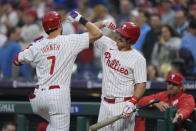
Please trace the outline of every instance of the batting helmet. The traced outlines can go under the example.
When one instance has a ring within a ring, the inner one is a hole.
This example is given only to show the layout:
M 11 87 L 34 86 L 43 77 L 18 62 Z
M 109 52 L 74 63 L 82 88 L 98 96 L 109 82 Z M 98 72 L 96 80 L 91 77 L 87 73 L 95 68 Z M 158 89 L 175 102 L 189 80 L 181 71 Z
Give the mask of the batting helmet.
M 135 24 L 131 22 L 125 22 L 120 26 L 121 27 L 115 30 L 118 32 L 123 36 L 129 39 L 129 43 L 131 44 L 135 44 L 140 35 L 140 30 L 139 26 L 138 26 Z
M 58 12 L 54 11 L 49 11 L 51 12 L 46 13 L 43 18 L 42 20 L 42 24 L 45 31 L 45 32 L 49 32 L 50 31 L 58 28 L 61 22 L 61 16 Z

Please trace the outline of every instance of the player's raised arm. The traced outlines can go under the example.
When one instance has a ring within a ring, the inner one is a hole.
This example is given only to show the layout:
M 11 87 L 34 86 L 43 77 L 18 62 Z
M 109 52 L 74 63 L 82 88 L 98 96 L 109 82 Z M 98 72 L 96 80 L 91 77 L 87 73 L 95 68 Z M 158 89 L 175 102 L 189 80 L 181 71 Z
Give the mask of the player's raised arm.
M 76 11 L 72 11 L 70 14 L 70 16 L 68 18 L 70 22 L 78 22 L 84 25 L 87 29 L 89 33 L 89 42 L 91 43 L 98 39 L 102 36 L 102 31 L 94 24 L 88 21 L 80 14 Z
M 33 48 L 35 49 L 32 49 L 32 44 L 29 45 L 29 46 L 24 49 L 24 50 L 20 52 L 14 57 L 13 62 L 16 66 L 20 66 L 24 64 L 28 64 L 28 63 L 32 62 L 36 54 L 37 49 Z M 37 38 L 33 40 L 35 42 L 42 39 L 43 37 L 44 36 L 41 36 L 37 37 Z

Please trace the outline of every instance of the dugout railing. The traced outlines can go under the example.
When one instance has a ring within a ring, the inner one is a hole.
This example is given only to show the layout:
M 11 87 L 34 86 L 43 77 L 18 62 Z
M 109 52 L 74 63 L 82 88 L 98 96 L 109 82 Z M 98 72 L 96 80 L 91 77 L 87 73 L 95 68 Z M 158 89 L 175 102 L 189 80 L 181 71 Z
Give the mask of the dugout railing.
M 96 116 L 98 115 L 100 103 L 98 102 L 72 102 L 71 109 L 71 115 L 76 116 L 76 131 L 87 131 L 88 129 L 89 124 L 88 119 L 89 116 Z M 31 107 L 29 102 L 7 101 L 0 101 L 0 113 L 7 114 L 17 114 L 17 130 L 20 131 L 27 131 L 28 129 L 28 121 L 25 115 L 28 114 L 33 114 Z M 172 131 L 174 130 L 174 126 L 172 123 L 172 121 L 175 115 L 176 111 L 175 107 L 170 107 L 169 109 L 164 112 L 160 112 L 160 111 L 156 109 L 141 110 L 135 115 L 138 117 L 148 118 L 153 119 L 157 119 L 157 131 Z M 196 128 L 196 123 L 188 119 L 184 122 L 187 127 L 191 130 L 195 130 Z M 192 114 L 192 115 L 196 116 L 196 108 Z

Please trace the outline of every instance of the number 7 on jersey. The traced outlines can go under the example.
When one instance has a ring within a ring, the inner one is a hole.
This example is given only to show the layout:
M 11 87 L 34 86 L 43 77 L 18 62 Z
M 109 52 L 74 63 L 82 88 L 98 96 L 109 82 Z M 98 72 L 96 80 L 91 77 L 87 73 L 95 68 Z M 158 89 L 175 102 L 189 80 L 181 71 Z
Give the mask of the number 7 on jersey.
M 52 61 L 50 72 L 50 75 L 52 75 L 54 70 L 55 63 L 56 57 L 54 56 L 50 56 L 46 58 L 49 60 L 53 60 Z

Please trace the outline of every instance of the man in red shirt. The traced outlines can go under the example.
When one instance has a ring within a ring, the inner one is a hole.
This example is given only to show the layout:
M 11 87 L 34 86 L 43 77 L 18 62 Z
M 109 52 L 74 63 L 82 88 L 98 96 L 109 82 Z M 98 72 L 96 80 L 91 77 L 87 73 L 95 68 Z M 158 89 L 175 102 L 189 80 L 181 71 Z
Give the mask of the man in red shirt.
M 151 107 L 155 107 L 159 109 L 162 113 L 163 112 L 170 106 L 173 106 L 178 109 L 178 110 L 172 122 L 174 123 L 178 123 L 188 118 L 192 112 L 195 106 L 195 104 L 194 99 L 192 95 L 186 94 L 184 92 L 184 88 L 183 77 L 181 74 L 177 73 L 171 73 L 168 75 L 167 82 L 167 91 L 165 91 L 155 94 L 141 98 L 137 105 L 141 106 L 144 105 L 156 99 L 160 99 L 160 102 L 153 105 L 151 105 Z M 143 119 L 137 118 L 136 120 L 135 131 L 145 131 L 145 120 Z

